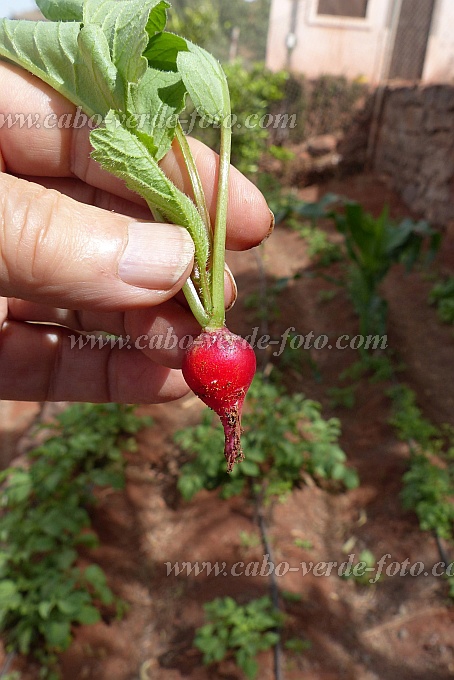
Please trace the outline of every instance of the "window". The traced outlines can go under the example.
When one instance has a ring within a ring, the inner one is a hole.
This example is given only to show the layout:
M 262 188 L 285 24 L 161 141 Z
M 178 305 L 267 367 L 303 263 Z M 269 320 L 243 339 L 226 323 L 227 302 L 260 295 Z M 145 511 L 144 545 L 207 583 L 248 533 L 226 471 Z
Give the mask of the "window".
M 325 15 L 342 17 L 365 18 L 366 16 L 368 0 L 318 0 L 318 4 L 317 15 Z

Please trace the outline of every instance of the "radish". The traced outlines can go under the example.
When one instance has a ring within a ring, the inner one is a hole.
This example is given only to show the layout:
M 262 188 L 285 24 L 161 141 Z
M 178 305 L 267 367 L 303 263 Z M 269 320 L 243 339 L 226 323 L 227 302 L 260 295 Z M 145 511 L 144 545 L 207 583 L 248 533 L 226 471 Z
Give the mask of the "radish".
M 241 428 L 241 413 L 245 396 L 255 374 L 256 364 L 255 354 L 251 346 L 241 337 L 230 332 L 226 327 L 210 331 L 203 331 L 195 340 L 186 353 L 183 364 L 183 375 L 188 385 L 203 402 L 219 415 L 224 428 L 225 438 L 224 454 L 227 461 L 227 471 L 231 472 L 235 463 L 244 459 L 240 442 Z
M 203 331 L 186 355 L 183 371 L 188 384 L 221 418 L 226 434 L 225 454 L 229 471 L 242 456 L 240 438 L 242 405 L 255 370 L 255 357 L 252 348 L 225 328 L 224 281 L 228 180 L 230 164 L 232 118 L 228 83 L 221 65 L 211 54 L 181 36 L 165 31 L 168 3 L 157 0 L 119 0 L 112 2 L 93 0 L 35 0 L 48 22 L 0 19 L 0 56 L 25 68 L 63 94 L 90 118 L 96 116 L 99 123 L 91 132 L 92 156 L 106 171 L 124 180 L 128 188 L 144 197 L 156 220 L 185 226 L 194 241 L 195 261 L 193 272 L 182 288 L 190 308 Z M 188 95 L 202 121 L 220 129 L 220 145 L 215 225 L 212 225 L 203 188 L 193 156 L 180 122 Z M 192 187 L 192 198 L 178 189 L 162 171 L 159 163 L 174 142 L 179 146 Z

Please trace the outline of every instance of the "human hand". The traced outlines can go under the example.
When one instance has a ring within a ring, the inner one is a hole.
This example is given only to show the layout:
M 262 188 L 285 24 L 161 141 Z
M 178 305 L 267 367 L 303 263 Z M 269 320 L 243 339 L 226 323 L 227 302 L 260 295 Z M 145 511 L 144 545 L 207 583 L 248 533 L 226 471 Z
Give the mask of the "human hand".
M 0 399 L 143 403 L 162 402 L 182 397 L 188 390 L 180 371 L 183 350 L 177 346 L 170 349 L 150 347 L 147 338 L 165 337 L 170 329 L 176 338 L 198 333 L 198 325 L 178 292 L 192 270 L 194 249 L 190 235 L 180 226 L 155 224 L 145 203 L 120 181 L 105 172 L 90 158 L 89 129 L 68 127 L 43 127 L 42 122 L 76 112 L 74 107 L 51 88 L 19 68 L 0 62 L 0 296 L 0 352 Z M 270 214 L 262 194 L 234 168 L 230 174 L 227 248 L 240 251 L 257 245 L 270 230 Z M 217 155 L 200 143 L 190 140 L 212 215 L 215 209 Z M 128 346 L 77 346 L 78 333 L 100 331 L 128 338 Z M 170 151 L 160 165 L 178 187 L 190 194 L 190 188 L 178 151 Z M 8 125 L 8 115 L 32 113 L 35 126 Z M 232 303 L 235 294 L 233 278 L 226 276 L 226 301 Z

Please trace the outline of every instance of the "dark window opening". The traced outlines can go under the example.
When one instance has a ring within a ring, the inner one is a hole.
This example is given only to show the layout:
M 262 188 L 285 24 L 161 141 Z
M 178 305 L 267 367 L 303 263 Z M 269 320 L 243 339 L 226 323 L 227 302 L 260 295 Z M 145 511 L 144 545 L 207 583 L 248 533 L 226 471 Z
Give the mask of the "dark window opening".
M 344 17 L 366 18 L 368 0 L 319 0 L 317 12 L 318 15 L 324 15 Z

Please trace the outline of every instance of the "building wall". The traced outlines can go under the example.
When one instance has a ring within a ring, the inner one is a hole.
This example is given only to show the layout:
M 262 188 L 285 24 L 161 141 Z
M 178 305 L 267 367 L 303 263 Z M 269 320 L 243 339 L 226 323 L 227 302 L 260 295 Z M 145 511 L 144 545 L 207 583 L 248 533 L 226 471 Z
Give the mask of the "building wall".
M 426 82 L 454 82 L 454 40 L 453 36 L 454 18 L 454 4 L 453 0 L 438 0 L 436 6 L 431 29 L 427 50 L 422 80 Z
M 318 0 L 272 0 L 266 62 L 271 71 L 286 68 L 313 78 L 323 74 L 343 75 L 351 79 L 361 77 L 373 85 L 378 84 L 383 76 L 386 49 L 389 41 L 389 26 L 392 8 L 397 0 L 369 0 L 367 15 L 365 19 L 330 17 L 317 15 Z M 436 0 L 422 77 L 422 82 L 454 82 L 454 0 Z M 289 59 L 287 41 L 292 25 L 292 12 L 296 4 L 297 10 L 295 36 L 296 42 Z
M 382 62 L 388 31 L 388 19 L 391 0 L 369 0 L 366 19 L 341 18 L 317 15 L 317 0 L 272 0 L 267 56 L 267 64 L 270 69 L 275 70 L 286 68 L 303 73 L 311 79 L 323 74 L 343 75 L 351 79 L 362 78 L 372 83 L 376 83 L 380 77 Z M 287 38 L 291 30 L 292 8 L 296 1 L 298 7 L 296 32 L 296 43 L 288 63 Z

